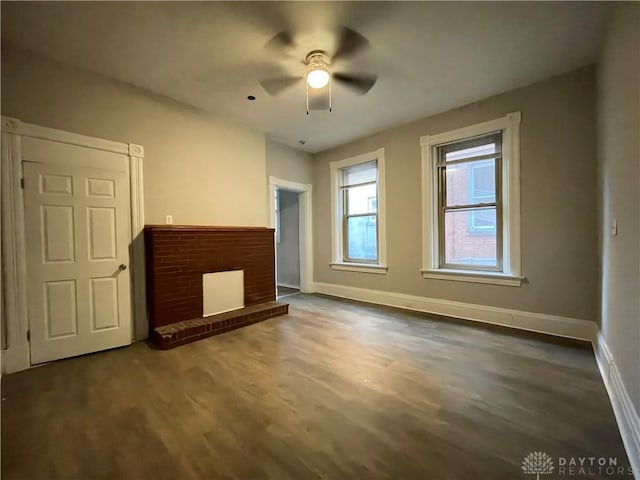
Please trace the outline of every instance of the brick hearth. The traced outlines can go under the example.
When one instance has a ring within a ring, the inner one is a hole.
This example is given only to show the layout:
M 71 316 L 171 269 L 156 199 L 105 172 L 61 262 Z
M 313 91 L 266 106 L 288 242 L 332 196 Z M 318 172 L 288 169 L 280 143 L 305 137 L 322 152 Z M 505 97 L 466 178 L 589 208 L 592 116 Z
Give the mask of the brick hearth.
M 158 332 L 158 328 L 177 324 L 174 337 L 163 342 L 174 346 L 286 313 L 289 306 L 276 303 L 275 274 L 274 229 L 258 227 L 167 226 L 145 226 L 145 240 L 147 263 L 147 299 L 149 314 L 149 330 L 153 339 L 159 342 L 163 334 Z M 221 326 L 215 320 L 219 315 L 203 319 L 202 274 L 233 270 L 244 270 L 244 299 L 245 309 L 227 313 L 237 315 L 237 319 L 225 318 L 226 324 Z M 242 312 L 248 308 L 271 302 L 275 304 L 256 311 Z
M 274 317 L 288 313 L 288 304 L 277 302 L 268 302 L 204 318 L 193 319 L 159 327 L 153 330 L 152 339 L 160 348 L 166 349 L 218 334 L 249 325 Z

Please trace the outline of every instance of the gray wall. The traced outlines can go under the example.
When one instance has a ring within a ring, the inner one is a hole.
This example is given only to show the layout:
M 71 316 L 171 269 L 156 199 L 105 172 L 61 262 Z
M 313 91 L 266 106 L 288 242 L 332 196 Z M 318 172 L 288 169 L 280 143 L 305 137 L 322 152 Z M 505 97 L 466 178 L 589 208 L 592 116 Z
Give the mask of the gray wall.
M 145 148 L 144 177 L 145 221 L 150 224 L 165 223 L 165 215 L 172 215 L 175 224 L 233 225 L 264 226 L 268 225 L 265 134 L 199 112 L 192 108 L 119 82 L 61 64 L 14 46 L 2 40 L 2 114 L 31 123 L 121 142 L 142 144 Z
M 600 254 L 602 274 L 601 287 L 602 300 L 601 313 L 601 331 L 611 351 L 636 410 L 640 410 L 640 207 L 640 5 L 635 2 L 615 5 L 599 66 L 598 110 L 599 118 L 598 138 L 599 142 L 600 206 L 601 215 L 600 234 Z M 611 236 L 610 225 L 616 219 L 619 227 L 617 236 Z
M 592 320 L 598 317 L 597 291 L 597 236 L 595 70 L 589 67 L 477 102 L 470 105 L 391 129 L 316 155 L 314 162 L 314 261 L 315 281 L 543 313 Z M 521 138 L 521 207 L 522 265 L 527 281 L 521 288 L 426 279 L 421 278 L 421 163 L 420 136 L 440 133 L 500 117 L 512 111 L 522 111 Z M 387 248 L 389 272 L 385 275 L 330 270 L 331 252 L 331 226 L 329 162 L 372 151 L 381 147 L 386 148 Z
M 298 194 L 284 190 L 279 190 L 280 219 L 280 241 L 277 245 L 277 280 L 278 284 L 299 287 L 300 283 L 299 220 L 299 209 Z
M 311 154 L 292 148 L 269 139 L 266 139 L 266 146 L 267 175 L 294 182 L 306 184 L 311 184 L 313 180 L 312 158 Z
M 145 148 L 144 183 L 145 223 L 150 224 L 164 224 L 166 215 L 173 215 L 173 224 L 268 226 L 266 151 L 264 134 L 205 114 L 185 105 L 105 77 L 67 66 L 40 55 L 18 48 L 3 40 L 1 56 L 1 106 L 3 115 L 15 117 L 26 122 L 120 142 L 141 144 Z M 146 322 L 135 324 L 136 338 L 145 338 L 147 329 Z

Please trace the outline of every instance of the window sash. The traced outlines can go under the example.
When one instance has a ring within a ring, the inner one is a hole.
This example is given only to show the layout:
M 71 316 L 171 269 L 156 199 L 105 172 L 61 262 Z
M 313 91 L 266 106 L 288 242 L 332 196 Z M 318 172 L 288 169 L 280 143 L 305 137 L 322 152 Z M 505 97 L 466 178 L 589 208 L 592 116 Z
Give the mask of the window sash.
M 350 188 L 360 187 L 366 185 L 376 184 L 376 200 L 379 196 L 377 180 L 353 184 L 340 186 L 342 209 L 342 261 L 352 263 L 375 264 L 379 263 L 380 252 L 379 241 L 379 227 L 378 208 L 373 212 L 353 214 L 348 213 L 349 209 L 348 198 Z M 350 218 L 356 218 L 359 217 L 375 217 L 376 247 L 375 258 L 371 259 L 355 258 L 349 256 L 349 231 L 348 224 Z
M 462 163 L 471 163 L 484 160 L 498 159 L 502 158 L 502 153 L 491 153 L 493 154 L 488 154 L 470 157 L 467 157 L 459 159 L 446 161 L 444 159 L 444 155 L 442 155 L 442 159 L 438 161 L 437 165 L 438 167 L 445 166 L 450 166 Z
M 502 199 L 502 135 L 494 133 L 472 139 L 455 142 L 442 146 L 436 147 L 436 161 L 438 216 L 438 268 L 444 268 L 464 270 L 489 271 L 503 271 L 503 244 Z M 446 231 L 445 218 L 447 212 L 458 211 L 478 211 L 485 210 L 489 208 L 496 208 L 496 225 L 495 229 L 496 241 L 496 265 L 494 266 L 447 263 L 446 258 Z M 495 179 L 495 202 L 475 202 L 457 205 L 447 205 L 447 190 L 446 167 L 460 163 L 468 163 L 472 169 L 474 163 L 482 164 L 486 159 L 494 159 Z M 445 162 L 445 156 L 447 152 L 481 144 L 492 139 L 497 143 L 496 154 L 483 155 Z
M 351 184 L 344 184 L 339 187 L 341 190 L 348 189 L 355 187 L 367 186 L 368 185 L 376 184 L 378 182 L 375 180 L 371 180 L 373 181 L 368 181 L 359 183 Z
M 500 156 L 502 153 L 502 130 L 454 141 L 438 145 L 438 149 L 441 154 L 441 159 L 442 161 L 446 160 L 446 154 L 452 152 L 464 150 L 468 148 L 477 147 L 489 143 L 493 140 L 496 145 L 496 151 L 487 155 L 488 156 Z M 481 156 L 470 156 L 455 160 L 450 160 L 446 163 L 451 163 L 459 161 L 469 160 L 474 158 L 478 159 L 486 155 L 480 155 Z

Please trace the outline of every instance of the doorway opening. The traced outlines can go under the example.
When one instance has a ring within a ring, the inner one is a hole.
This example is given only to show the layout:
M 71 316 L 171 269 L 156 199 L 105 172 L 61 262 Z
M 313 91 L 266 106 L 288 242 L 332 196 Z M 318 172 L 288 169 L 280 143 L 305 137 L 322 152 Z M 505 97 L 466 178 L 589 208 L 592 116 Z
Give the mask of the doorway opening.
M 277 299 L 302 292 L 307 293 L 313 292 L 312 269 L 311 197 L 312 193 L 312 186 L 270 177 L 269 181 L 270 207 L 270 226 L 275 229 L 275 249 L 276 293 Z
M 276 187 L 275 195 L 275 221 L 276 257 L 276 287 L 277 298 L 281 298 L 299 293 L 300 289 L 300 248 L 299 227 L 300 223 L 299 212 L 299 193 Z

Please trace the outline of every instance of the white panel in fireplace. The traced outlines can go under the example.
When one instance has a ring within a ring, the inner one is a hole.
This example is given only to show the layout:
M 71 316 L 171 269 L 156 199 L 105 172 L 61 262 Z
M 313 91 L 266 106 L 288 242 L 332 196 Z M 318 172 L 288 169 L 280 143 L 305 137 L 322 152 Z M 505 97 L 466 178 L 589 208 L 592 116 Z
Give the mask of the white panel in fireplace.
M 203 317 L 209 316 L 242 308 L 244 307 L 244 274 L 243 270 L 234 270 L 232 271 L 227 271 L 203 274 L 202 280 L 203 286 Z

